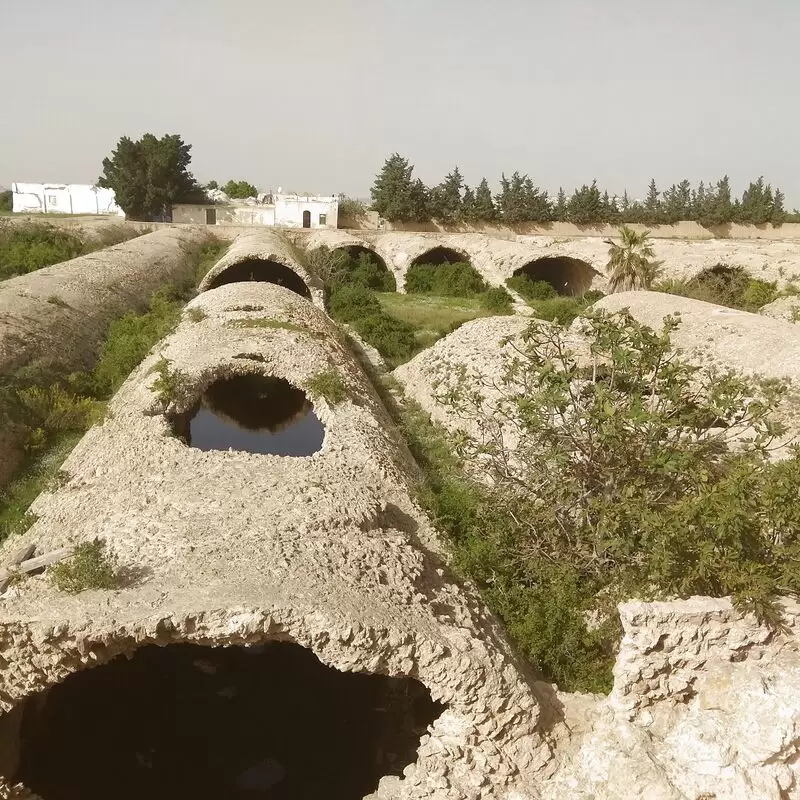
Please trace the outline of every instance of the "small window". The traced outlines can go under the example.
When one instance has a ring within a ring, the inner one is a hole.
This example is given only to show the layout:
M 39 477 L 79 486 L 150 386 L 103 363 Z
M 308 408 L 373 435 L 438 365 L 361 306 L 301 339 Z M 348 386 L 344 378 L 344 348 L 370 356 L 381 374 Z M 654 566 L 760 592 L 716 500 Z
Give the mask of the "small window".
M 57 196 L 54 195 L 50 195 L 47 197 L 47 201 L 49 205 L 57 205 Z
M 327 223 L 327 215 L 325 214 L 320 214 L 319 217 L 319 224 L 322 225 L 326 225 Z

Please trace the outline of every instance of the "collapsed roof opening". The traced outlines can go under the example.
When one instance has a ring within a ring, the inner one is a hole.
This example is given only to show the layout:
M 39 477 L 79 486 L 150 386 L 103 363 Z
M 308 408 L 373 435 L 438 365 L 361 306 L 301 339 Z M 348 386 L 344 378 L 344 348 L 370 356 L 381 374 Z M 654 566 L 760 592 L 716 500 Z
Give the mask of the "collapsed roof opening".
M 561 256 L 557 257 L 543 257 L 530 262 L 515 271 L 513 276 L 523 276 L 534 282 L 542 281 L 551 285 L 559 295 L 579 297 L 586 293 L 589 289 L 596 272 L 587 262 L 573 257 Z
M 261 282 L 267 282 L 282 286 L 306 298 L 311 299 L 311 292 L 304 280 L 294 271 L 280 262 L 270 259 L 251 258 L 236 263 L 219 273 L 210 284 L 208 288 L 213 289 L 229 283 L 254 281 Z
M 12 777 L 46 800 L 174 800 L 181 797 L 196 800 L 296 800 L 300 798 L 359 799 L 374 791 L 383 775 L 402 775 L 402 769 L 415 760 L 421 736 L 445 708 L 432 700 L 427 689 L 415 679 L 340 672 L 322 664 L 311 651 L 290 642 L 271 642 L 262 646 L 213 648 L 187 644 L 142 647 L 129 659 L 120 656 L 105 665 L 78 672 L 26 705 L 21 730 L 19 770 Z
M 243 374 L 220 379 L 208 386 L 195 406 L 172 421 L 174 433 L 188 445 L 205 451 L 230 449 L 252 453 L 302 457 L 311 455 L 321 449 L 325 435 L 325 429 L 304 392 L 283 379 L 259 374 Z
M 447 247 L 439 246 L 426 251 L 415 258 L 410 265 L 425 264 L 440 266 L 447 263 L 471 263 L 469 257 L 462 253 Z

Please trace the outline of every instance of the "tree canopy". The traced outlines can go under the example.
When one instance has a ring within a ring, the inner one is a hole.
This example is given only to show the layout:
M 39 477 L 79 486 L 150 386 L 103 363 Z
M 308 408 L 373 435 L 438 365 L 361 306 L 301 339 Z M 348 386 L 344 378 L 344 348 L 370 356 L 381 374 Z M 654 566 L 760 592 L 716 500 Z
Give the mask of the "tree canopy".
M 160 139 L 148 132 L 138 140 L 122 136 L 111 156 L 103 159 L 103 173 L 97 182 L 100 187 L 112 189 L 115 193 L 117 203 L 129 218 L 140 220 L 163 219 L 168 215 L 171 205 L 175 203 L 202 199 L 202 192 L 188 169 L 191 159 L 191 145 L 186 144 L 178 134 L 163 135 Z
M 450 225 L 466 222 L 500 222 L 511 225 L 557 221 L 571 222 L 579 225 L 637 223 L 650 225 L 669 224 L 684 220 L 695 221 L 707 226 L 722 225 L 735 222 L 755 224 L 779 224 L 800 216 L 786 214 L 784 193 L 760 177 L 749 184 L 740 198 L 734 198 L 728 176 L 713 182 L 700 182 L 696 189 L 687 178 L 662 190 L 652 178 L 643 200 L 633 200 L 626 189 L 621 197 L 600 188 L 596 179 L 575 189 L 570 196 L 562 186 L 554 199 L 526 173 L 515 171 L 508 177 L 502 173 L 499 182 L 499 192 L 493 194 L 487 179 L 483 178 L 474 190 L 466 183 L 458 166 L 440 183 L 429 188 L 413 177 L 414 167 L 407 159 L 396 152 L 386 160 L 372 187 L 373 208 L 388 221 L 425 222 L 431 220 Z
M 230 180 L 222 187 L 222 191 L 229 197 L 235 199 L 242 199 L 254 197 L 258 196 L 258 191 L 255 185 L 243 180 L 241 181 Z

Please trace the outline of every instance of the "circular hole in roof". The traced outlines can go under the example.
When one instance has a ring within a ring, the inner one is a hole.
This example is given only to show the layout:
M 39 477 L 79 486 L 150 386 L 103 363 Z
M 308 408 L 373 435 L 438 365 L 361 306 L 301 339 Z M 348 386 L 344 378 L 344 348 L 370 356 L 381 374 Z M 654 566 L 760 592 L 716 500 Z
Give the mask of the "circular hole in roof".
M 189 411 L 173 420 L 173 431 L 189 445 L 205 451 L 216 450 L 233 450 L 261 454 L 301 457 L 309 456 L 321 450 L 325 435 L 325 429 L 304 392 L 284 379 L 256 374 L 244 374 L 217 380 L 206 388 L 198 403 Z

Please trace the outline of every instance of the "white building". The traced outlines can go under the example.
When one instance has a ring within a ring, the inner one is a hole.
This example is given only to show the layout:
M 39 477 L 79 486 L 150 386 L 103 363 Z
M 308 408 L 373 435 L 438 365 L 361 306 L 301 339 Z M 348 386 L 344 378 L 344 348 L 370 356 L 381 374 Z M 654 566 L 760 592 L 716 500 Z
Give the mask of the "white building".
M 13 212 L 18 213 L 51 213 L 85 215 L 125 215 L 116 203 L 114 191 L 91 185 L 45 183 L 12 183 Z
M 322 227 L 337 228 L 339 196 L 317 196 L 275 193 L 267 193 L 246 201 L 222 201 L 206 204 L 175 204 L 172 208 L 172 222 L 179 223 L 222 224 L 274 226 L 296 228 L 317 228 Z

